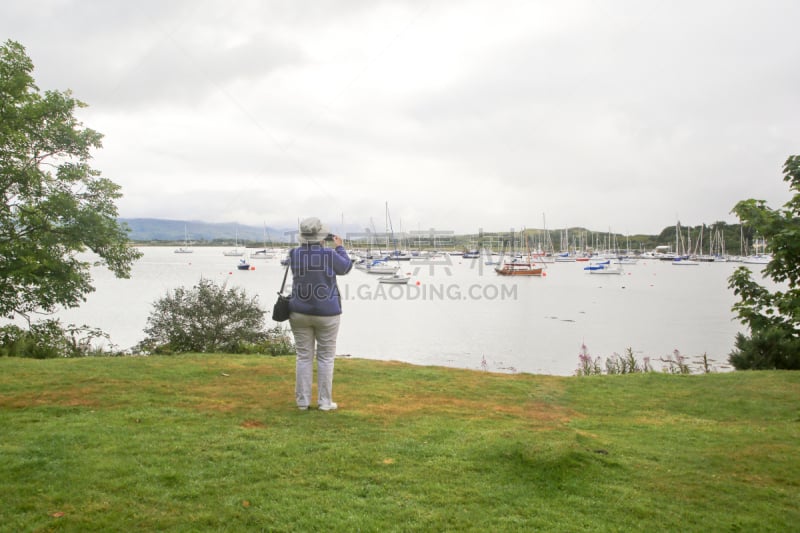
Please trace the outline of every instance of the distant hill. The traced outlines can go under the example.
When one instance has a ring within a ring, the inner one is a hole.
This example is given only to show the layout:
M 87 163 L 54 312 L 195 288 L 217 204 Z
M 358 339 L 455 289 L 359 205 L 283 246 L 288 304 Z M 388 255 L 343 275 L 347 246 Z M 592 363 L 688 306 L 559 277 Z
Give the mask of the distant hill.
M 209 243 L 219 245 L 232 245 L 238 234 L 239 244 L 261 245 L 265 238 L 265 228 L 261 226 L 248 226 L 233 222 L 221 223 L 144 218 L 118 218 L 129 227 L 131 240 L 137 242 L 153 242 L 157 241 L 184 242 L 184 230 L 188 235 L 188 240 L 193 244 Z M 602 247 L 613 238 L 619 247 L 628 247 L 632 250 L 651 250 L 660 245 L 675 246 L 675 227 L 668 226 L 658 235 L 610 235 L 606 232 L 596 232 L 583 228 L 569 228 L 568 232 L 573 240 L 579 235 L 583 240 L 581 246 Z M 713 227 L 721 231 L 719 238 L 725 245 L 726 250 L 740 252 L 755 238 L 749 228 L 741 229 L 740 225 L 717 222 Z M 707 249 L 714 233 L 711 226 L 683 228 L 680 237 L 697 244 L 705 235 L 703 249 Z M 266 238 L 268 242 L 280 243 L 293 242 L 285 233 L 297 229 L 293 227 L 266 227 Z M 354 224 L 348 224 L 343 227 L 331 227 L 345 236 L 354 233 L 365 236 L 364 229 Z M 459 246 L 474 247 L 478 237 L 474 235 L 455 235 L 455 241 Z M 559 249 L 563 229 L 550 229 L 550 240 Z M 536 242 L 542 240 L 538 235 L 544 230 L 526 230 L 527 235 Z M 504 235 L 501 233 L 484 233 L 484 237 Z M 406 234 L 396 233 L 400 238 L 409 239 Z M 386 239 L 378 232 L 377 238 Z M 412 237 L 409 242 L 414 242 Z
M 235 223 L 211 223 L 199 221 L 186 221 L 145 218 L 119 218 L 119 222 L 126 224 L 131 229 L 130 238 L 134 241 L 183 241 L 186 232 L 189 241 L 193 242 L 228 241 L 233 242 L 238 235 L 239 242 L 250 241 L 261 243 L 265 238 L 265 228 L 261 226 L 248 226 Z M 282 228 L 266 227 L 267 240 L 273 242 L 288 242 L 288 238 L 284 234 L 290 228 Z

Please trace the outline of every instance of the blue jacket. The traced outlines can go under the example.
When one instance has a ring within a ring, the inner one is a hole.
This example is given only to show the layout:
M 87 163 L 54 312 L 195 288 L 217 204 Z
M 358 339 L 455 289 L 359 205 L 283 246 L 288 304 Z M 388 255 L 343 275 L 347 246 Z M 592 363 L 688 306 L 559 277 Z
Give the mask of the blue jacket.
M 290 300 L 290 310 L 299 313 L 321 316 L 334 316 L 342 313 L 340 295 L 336 281 L 336 276 L 347 274 L 352 267 L 352 263 L 345 250 L 342 246 L 338 246 L 334 249 L 324 247 L 318 244 L 304 244 L 291 250 L 289 256 L 293 279 L 292 284 L 292 296 Z

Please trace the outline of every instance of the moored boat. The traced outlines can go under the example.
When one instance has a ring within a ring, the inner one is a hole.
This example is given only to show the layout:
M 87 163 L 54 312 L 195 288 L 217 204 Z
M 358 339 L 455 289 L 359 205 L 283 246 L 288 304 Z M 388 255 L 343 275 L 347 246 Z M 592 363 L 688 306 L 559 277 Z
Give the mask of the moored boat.
M 236 232 L 235 243 L 235 247 L 229 250 L 223 251 L 223 256 L 236 257 L 240 257 L 244 255 L 244 250 L 239 250 L 238 239 L 238 228 Z
M 606 266 L 601 267 L 603 268 L 589 268 L 589 274 L 606 275 L 620 275 L 623 273 L 623 269 L 620 267 L 614 268 L 610 268 Z
M 184 245 L 174 250 L 174 253 L 182 254 L 186 254 L 193 253 L 193 249 L 189 246 L 188 233 L 185 225 L 185 234 Z
M 536 267 L 530 263 L 515 263 L 511 262 L 509 263 L 505 263 L 495 269 L 497 274 L 505 276 L 541 276 L 543 272 L 543 267 Z
M 401 276 L 395 273 L 394 275 L 390 276 L 382 276 L 378 278 L 379 283 L 390 284 L 407 284 L 410 278 L 411 277 L 405 276 Z
M 583 270 L 588 271 L 598 271 L 603 270 L 606 268 L 606 264 L 590 264 L 589 266 L 583 267 Z
M 398 271 L 400 267 L 396 265 L 390 265 L 383 260 L 377 260 L 373 261 L 365 261 L 355 264 L 356 269 L 372 274 L 386 274 L 393 275 Z
M 409 261 L 413 258 L 412 253 L 398 250 L 393 250 L 387 258 L 388 260 L 399 261 Z
M 746 256 L 742 258 L 741 262 L 747 264 L 760 264 L 764 265 L 768 264 L 771 260 L 771 256 L 767 255 L 758 254 L 754 255 Z
M 274 257 L 275 253 L 267 249 L 260 249 L 251 254 L 250 259 L 270 259 Z
M 502 260 L 500 265 L 494 269 L 498 275 L 507 276 L 543 276 L 544 267 L 537 266 L 526 239 L 525 246 L 527 253 L 523 255 L 521 252 L 515 252 L 512 250 L 510 255 L 506 256 L 505 243 L 501 254 Z M 509 257 L 508 261 L 506 257 Z

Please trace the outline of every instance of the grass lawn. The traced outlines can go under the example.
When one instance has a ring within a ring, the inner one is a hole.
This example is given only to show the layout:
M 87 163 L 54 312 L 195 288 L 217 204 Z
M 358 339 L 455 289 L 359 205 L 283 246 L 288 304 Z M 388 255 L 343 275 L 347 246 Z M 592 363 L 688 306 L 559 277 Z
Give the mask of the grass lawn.
M 294 407 L 294 357 L 193 355 L 169 357 L 37 360 L 0 357 L 0 531 L 559 531 L 800 531 L 800 372 L 744 372 L 689 376 L 657 374 L 575 377 L 497 374 L 354 359 L 337 359 L 334 394 L 340 408 L 337 412 L 299 411 Z

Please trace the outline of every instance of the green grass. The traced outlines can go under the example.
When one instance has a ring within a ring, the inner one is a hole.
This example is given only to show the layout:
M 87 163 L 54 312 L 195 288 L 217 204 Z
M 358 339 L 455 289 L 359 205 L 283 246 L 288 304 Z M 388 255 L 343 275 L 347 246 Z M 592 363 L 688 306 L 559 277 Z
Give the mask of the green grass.
M 800 514 L 800 372 L 742 372 L 696 376 L 642 375 L 567 377 L 498 374 L 363 360 L 338 359 L 334 382 L 338 412 L 300 411 L 293 406 L 294 358 L 281 357 L 196 355 L 170 357 L 43 360 L 0 358 L 0 531 L 568 531 L 798 531 Z

